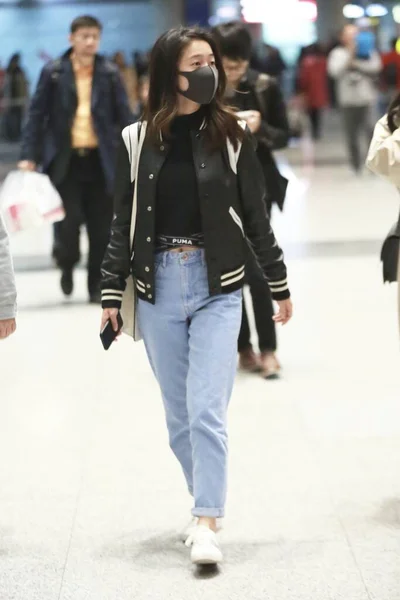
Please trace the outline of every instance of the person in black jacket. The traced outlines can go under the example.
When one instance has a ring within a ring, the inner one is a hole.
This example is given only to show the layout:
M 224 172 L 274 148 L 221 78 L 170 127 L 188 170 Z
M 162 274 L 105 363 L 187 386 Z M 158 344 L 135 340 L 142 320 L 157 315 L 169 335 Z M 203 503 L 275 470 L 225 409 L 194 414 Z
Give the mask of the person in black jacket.
M 287 323 L 293 314 L 283 255 L 271 229 L 265 203 L 265 182 L 255 151 L 251 134 L 224 103 L 225 79 L 221 58 L 213 38 L 203 30 L 179 28 L 167 32 L 156 43 L 151 55 L 149 96 L 143 121 L 124 130 L 117 163 L 115 212 L 110 241 L 102 267 L 102 328 L 110 321 L 118 332 L 118 312 L 128 299 L 126 280 L 133 273 L 137 294 L 137 326 L 144 341 L 149 360 L 162 392 L 171 447 L 182 467 L 189 491 L 194 497 L 193 526 L 187 533 L 187 545 L 192 546 L 191 559 L 194 564 L 219 563 L 223 558 L 216 536 L 216 518 L 224 516 L 227 475 L 227 410 L 237 366 L 237 338 L 240 329 L 245 255 L 245 235 L 249 240 L 280 309 L 275 322 Z M 136 311 L 133 301 L 129 311 Z
M 4 101 L 5 111 L 3 119 L 4 123 L 4 133 L 7 141 L 14 142 L 20 141 L 24 114 L 28 103 L 29 89 L 27 77 L 21 65 L 21 54 L 15 53 L 10 60 L 6 72 L 4 84 Z
M 288 182 L 279 174 L 272 151 L 286 147 L 289 139 L 289 127 L 284 100 L 276 81 L 269 76 L 249 69 L 252 44 L 251 36 L 245 25 L 240 22 L 230 22 L 213 28 L 213 34 L 220 48 L 228 83 L 227 90 L 227 99 L 236 109 L 240 118 L 245 119 L 251 131 L 258 141 L 257 154 L 264 173 L 267 187 L 267 210 L 270 215 L 273 201 L 277 203 L 282 210 Z M 273 319 L 274 312 L 270 290 L 252 253 L 249 251 L 246 266 L 246 279 L 250 287 L 256 325 L 260 355 L 256 354 L 251 343 L 251 336 L 246 307 L 243 302 L 243 316 L 238 345 L 241 369 L 252 372 L 261 372 L 266 379 L 276 378 L 280 371 L 280 365 L 276 356 L 277 340 L 275 325 Z
M 111 198 L 114 176 L 116 138 L 120 130 L 132 122 L 127 96 L 116 66 L 97 54 L 100 41 L 102 26 L 95 17 L 83 16 L 73 20 L 70 37 L 71 47 L 61 58 L 47 64 L 42 71 L 37 88 L 30 107 L 27 124 L 23 134 L 20 168 L 26 170 L 34 170 L 40 163 L 44 172 L 48 174 L 62 197 L 66 214 L 65 221 L 55 226 L 55 241 L 53 255 L 62 272 L 61 286 L 66 297 L 73 293 L 73 269 L 80 259 L 80 226 L 86 224 L 89 240 L 88 287 L 91 302 L 100 303 L 100 267 L 108 241 L 113 211 Z

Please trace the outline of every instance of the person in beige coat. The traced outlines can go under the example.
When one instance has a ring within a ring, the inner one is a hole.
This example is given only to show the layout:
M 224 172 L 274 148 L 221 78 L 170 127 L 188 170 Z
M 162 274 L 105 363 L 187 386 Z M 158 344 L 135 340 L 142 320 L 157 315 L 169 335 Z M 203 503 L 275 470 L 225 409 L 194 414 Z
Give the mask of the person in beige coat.
M 373 172 L 383 177 L 394 185 L 400 190 L 400 93 L 392 102 L 387 115 L 386 115 L 379 120 L 375 127 L 372 141 L 369 150 L 366 162 L 367 167 Z M 398 284 L 398 305 L 399 327 L 400 325 L 400 243 L 399 245 L 399 254 L 397 280 Z

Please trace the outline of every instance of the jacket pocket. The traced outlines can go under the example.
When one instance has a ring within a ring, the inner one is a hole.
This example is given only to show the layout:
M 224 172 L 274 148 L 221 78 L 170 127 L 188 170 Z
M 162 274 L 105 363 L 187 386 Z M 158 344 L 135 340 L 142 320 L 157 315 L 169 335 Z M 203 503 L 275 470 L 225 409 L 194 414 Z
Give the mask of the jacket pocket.
M 229 209 L 229 213 L 236 225 L 240 228 L 243 235 L 244 236 L 245 236 L 244 231 L 243 224 L 241 219 L 233 207 L 230 207 Z

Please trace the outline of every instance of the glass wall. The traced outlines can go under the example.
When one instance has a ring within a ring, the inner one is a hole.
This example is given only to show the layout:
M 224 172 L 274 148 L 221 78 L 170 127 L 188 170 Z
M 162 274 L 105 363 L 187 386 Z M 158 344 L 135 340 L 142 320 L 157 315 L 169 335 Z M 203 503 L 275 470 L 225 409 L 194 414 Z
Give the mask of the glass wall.
M 101 51 L 108 55 L 121 48 L 129 58 L 134 50 L 147 50 L 154 42 L 159 32 L 159 18 L 152 3 L 146 1 L 130 3 L 116 1 L 105 3 L 93 3 L 79 2 L 79 7 L 75 3 L 39 5 L 28 8 L 6 5 L 0 6 L 0 61 L 3 66 L 13 52 L 22 51 L 23 64 L 27 71 L 31 86 L 33 86 L 42 67 L 49 59 L 57 56 L 67 49 L 69 28 L 71 21 L 80 14 L 92 14 L 100 19 L 104 26 L 104 31 Z

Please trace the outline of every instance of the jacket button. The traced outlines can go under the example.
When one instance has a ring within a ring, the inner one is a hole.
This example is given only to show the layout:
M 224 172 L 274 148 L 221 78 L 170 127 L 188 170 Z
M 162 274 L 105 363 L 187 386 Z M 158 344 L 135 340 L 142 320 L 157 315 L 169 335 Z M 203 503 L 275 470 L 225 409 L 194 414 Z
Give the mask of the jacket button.
M 153 179 L 154 177 L 153 173 L 152 175 L 151 173 L 149 176 L 149 179 Z
M 150 206 L 148 206 L 147 209 L 150 213 L 152 211 L 152 207 Z
M 201 134 L 199 133 L 196 134 L 196 139 L 199 139 L 201 136 Z
M 151 242 L 151 237 L 147 237 L 147 242 Z
M 202 170 L 203 169 L 206 167 L 205 163 L 202 163 L 201 166 Z
M 148 299 L 152 299 L 153 295 L 152 297 L 152 294 L 149 294 L 148 297 Z
M 146 272 L 150 272 L 150 268 L 147 266 L 146 265 L 145 270 Z
M 161 145 L 160 148 L 161 151 L 164 151 L 165 148 L 164 145 Z
M 148 283 L 146 287 L 148 288 L 146 289 L 151 289 L 151 285 L 149 284 Z

